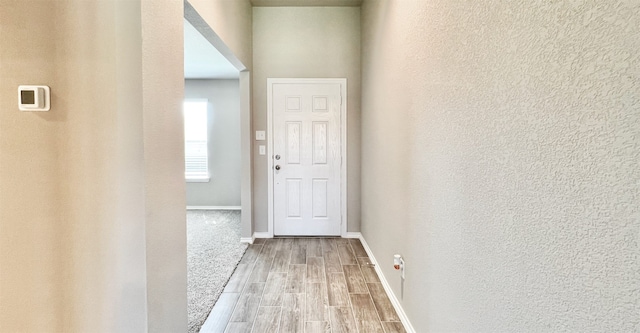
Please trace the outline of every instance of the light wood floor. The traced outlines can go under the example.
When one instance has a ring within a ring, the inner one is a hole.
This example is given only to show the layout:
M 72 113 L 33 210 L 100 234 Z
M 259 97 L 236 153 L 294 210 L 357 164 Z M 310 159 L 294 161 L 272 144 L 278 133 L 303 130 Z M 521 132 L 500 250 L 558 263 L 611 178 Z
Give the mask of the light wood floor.
M 248 249 L 201 330 L 200 333 L 275 332 L 336 333 L 347 332 L 376 333 L 393 333 L 405 331 L 375 272 L 359 239 L 329 238 L 276 238 L 272 239 L 258 239 Z

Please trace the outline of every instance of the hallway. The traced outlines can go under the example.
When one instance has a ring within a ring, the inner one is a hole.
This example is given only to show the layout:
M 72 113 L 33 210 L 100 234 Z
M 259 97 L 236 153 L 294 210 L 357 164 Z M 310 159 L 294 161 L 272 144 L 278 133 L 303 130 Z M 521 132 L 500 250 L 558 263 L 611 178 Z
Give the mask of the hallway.
M 365 332 L 369 333 L 380 332 L 393 333 L 405 331 L 400 320 L 387 296 L 363 246 L 358 239 L 334 238 L 275 238 L 271 239 L 256 239 L 256 243 L 249 247 L 200 332 L 205 333 L 230 332 Z

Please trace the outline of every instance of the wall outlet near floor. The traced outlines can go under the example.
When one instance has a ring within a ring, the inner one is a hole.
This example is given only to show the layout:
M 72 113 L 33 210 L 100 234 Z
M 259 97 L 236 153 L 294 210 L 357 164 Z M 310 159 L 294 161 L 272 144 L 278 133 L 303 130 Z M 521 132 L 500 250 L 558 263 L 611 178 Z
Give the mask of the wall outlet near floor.
M 397 254 L 395 255 L 394 256 L 394 268 L 395 270 L 399 270 L 401 271 L 401 275 L 403 280 L 405 279 L 405 264 L 404 260 L 401 255 Z

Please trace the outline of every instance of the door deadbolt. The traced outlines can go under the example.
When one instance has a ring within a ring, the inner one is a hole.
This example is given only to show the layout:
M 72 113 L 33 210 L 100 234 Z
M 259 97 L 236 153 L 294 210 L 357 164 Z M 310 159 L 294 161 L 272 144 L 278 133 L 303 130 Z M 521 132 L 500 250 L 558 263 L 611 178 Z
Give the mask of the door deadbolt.
M 279 170 L 282 168 L 278 165 L 276 165 L 275 168 L 275 170 Z
M 275 159 L 278 160 L 280 160 L 280 155 L 275 155 Z

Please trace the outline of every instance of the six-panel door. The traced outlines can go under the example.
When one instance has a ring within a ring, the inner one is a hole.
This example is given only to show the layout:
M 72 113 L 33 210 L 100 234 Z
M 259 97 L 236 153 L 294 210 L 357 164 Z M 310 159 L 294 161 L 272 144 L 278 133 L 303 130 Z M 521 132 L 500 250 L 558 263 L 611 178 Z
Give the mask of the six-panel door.
M 341 217 L 340 203 L 341 159 L 340 125 L 341 117 L 341 88 L 339 83 L 299 83 L 295 84 L 273 84 L 273 127 L 274 201 L 274 235 L 340 235 Z

